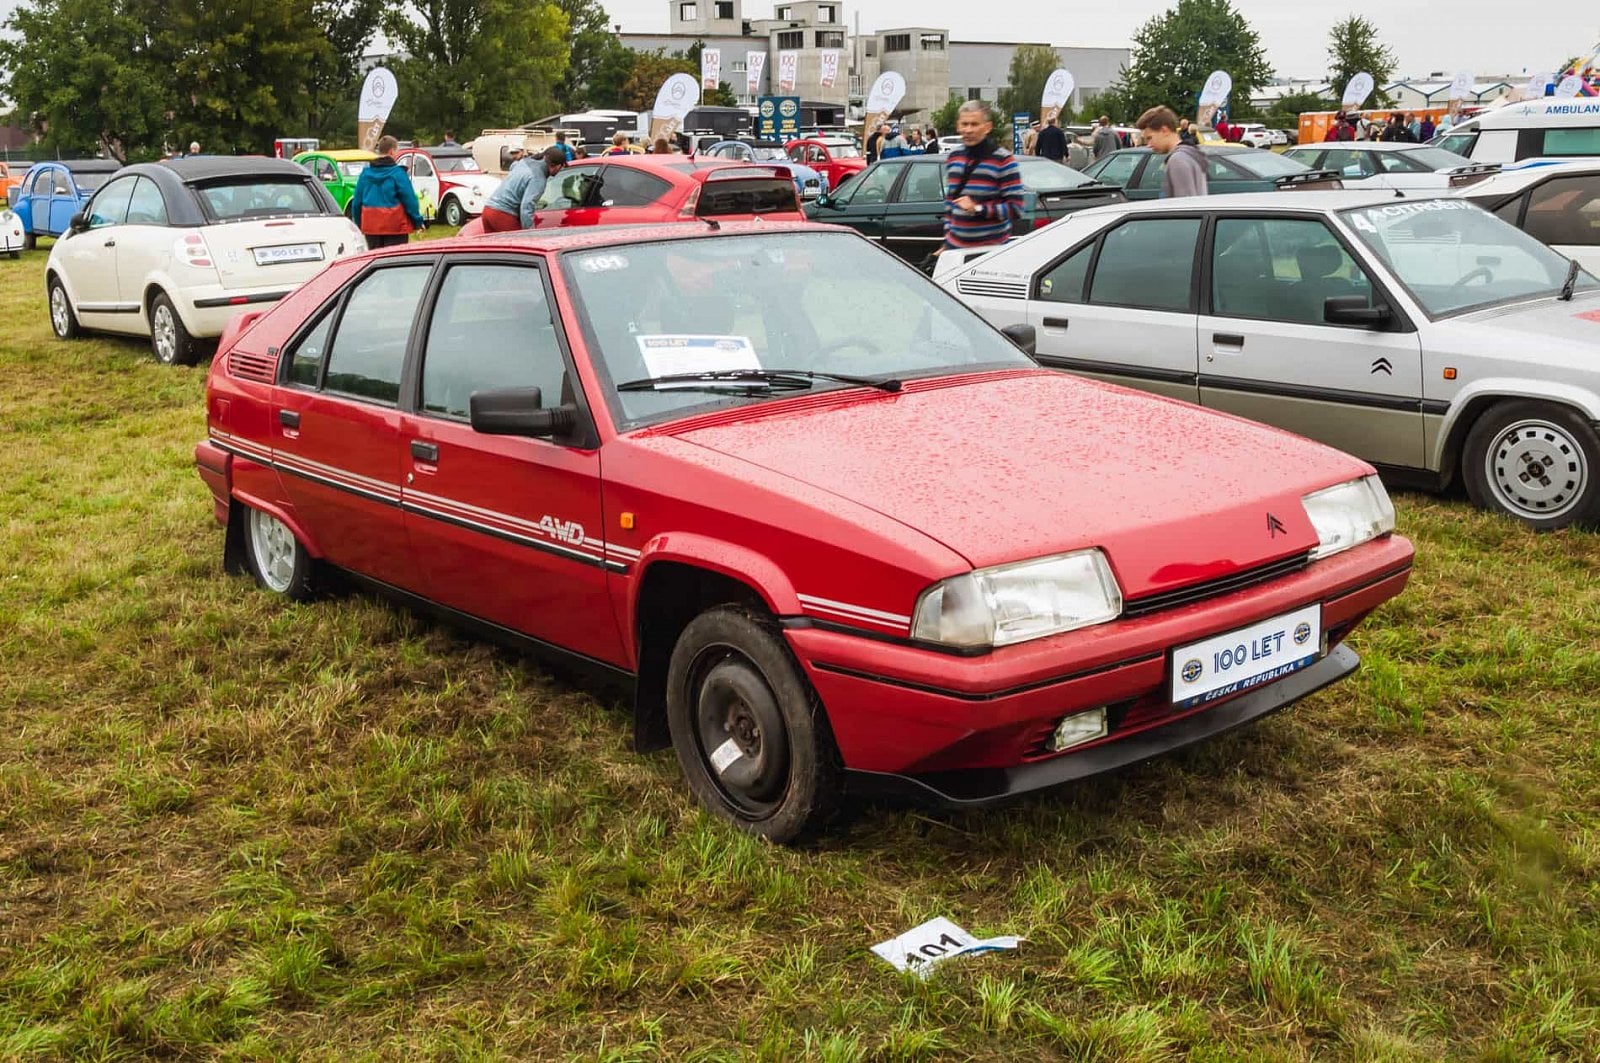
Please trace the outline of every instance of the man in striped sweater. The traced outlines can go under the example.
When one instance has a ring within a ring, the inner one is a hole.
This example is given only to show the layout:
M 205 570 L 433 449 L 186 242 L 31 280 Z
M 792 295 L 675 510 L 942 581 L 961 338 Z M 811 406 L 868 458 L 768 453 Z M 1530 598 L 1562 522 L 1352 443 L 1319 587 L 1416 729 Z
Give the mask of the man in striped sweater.
M 1018 164 L 1012 153 L 992 140 L 993 121 L 987 105 L 981 101 L 967 101 L 958 111 L 957 130 L 964 148 L 951 154 L 946 165 L 946 184 L 945 249 L 1001 245 L 1011 238 L 1014 220 L 1021 214 L 1023 190 Z

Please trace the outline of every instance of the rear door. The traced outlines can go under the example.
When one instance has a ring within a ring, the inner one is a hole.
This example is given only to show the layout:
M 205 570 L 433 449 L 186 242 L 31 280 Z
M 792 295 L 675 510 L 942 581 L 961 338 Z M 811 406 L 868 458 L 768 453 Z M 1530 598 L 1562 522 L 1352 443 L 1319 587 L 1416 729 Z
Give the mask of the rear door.
M 54 234 L 59 234 L 67 231 L 70 225 L 71 218 L 83 208 L 84 200 L 81 196 L 72 175 L 64 167 L 52 170 L 51 196 L 49 201 L 48 222 L 47 232 Z
M 1278 426 L 1389 466 L 1422 467 L 1424 463 L 1420 334 L 1402 321 L 1387 330 L 1325 323 L 1324 312 L 1328 298 L 1360 296 L 1364 305 L 1396 304 L 1378 290 L 1352 253 L 1318 217 L 1219 215 L 1209 248 L 1209 296 L 1199 322 L 1201 404 Z
M 1027 319 L 1036 328 L 1039 363 L 1189 401 L 1198 401 L 1197 368 L 1196 262 L 1204 218 L 1199 213 L 1169 216 L 1134 216 L 1046 265 L 1032 280 Z

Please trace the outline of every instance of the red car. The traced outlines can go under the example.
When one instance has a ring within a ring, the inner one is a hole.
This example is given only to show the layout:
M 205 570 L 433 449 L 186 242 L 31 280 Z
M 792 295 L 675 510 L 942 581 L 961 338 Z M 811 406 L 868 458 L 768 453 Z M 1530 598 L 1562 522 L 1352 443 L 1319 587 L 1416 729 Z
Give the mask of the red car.
M 788 142 L 786 149 L 790 160 L 809 167 L 826 175 L 829 189 L 835 192 L 847 181 L 864 170 L 869 163 L 852 141 L 811 138 Z
M 1413 555 L 1368 464 L 1276 429 L 1036 366 L 1025 325 L 1004 336 L 925 278 L 854 233 L 825 227 L 751 223 L 514 234 L 412 245 L 337 262 L 273 308 L 243 315 L 222 339 L 207 382 L 208 435 L 195 454 L 225 536 L 224 563 L 286 598 L 307 598 L 326 565 L 406 601 L 533 647 L 560 651 L 632 681 L 637 746 L 673 746 L 697 799 L 741 828 L 784 842 L 822 824 L 852 786 L 969 808 L 1081 778 L 1213 736 L 1267 714 L 1351 673 L 1358 659 L 1342 642 L 1360 620 L 1406 585 Z
M 550 179 L 535 210 L 535 230 L 580 226 L 667 223 L 711 218 L 719 222 L 748 220 L 805 221 L 791 173 L 785 165 L 744 163 L 673 156 L 604 156 L 575 162 Z M 482 235 L 481 222 L 467 224 L 460 236 Z

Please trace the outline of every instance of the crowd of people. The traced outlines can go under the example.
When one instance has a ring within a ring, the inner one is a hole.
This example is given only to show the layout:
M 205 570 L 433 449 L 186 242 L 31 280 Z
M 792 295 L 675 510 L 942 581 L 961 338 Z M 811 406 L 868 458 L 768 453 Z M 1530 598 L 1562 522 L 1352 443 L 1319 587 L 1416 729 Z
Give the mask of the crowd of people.
M 1442 115 L 1437 123 L 1426 113 L 1391 112 L 1387 118 L 1368 116 L 1356 111 L 1340 111 L 1334 117 L 1324 138 L 1324 142 L 1358 141 L 1358 140 L 1425 144 L 1440 133 L 1447 132 L 1454 126 L 1448 113 Z

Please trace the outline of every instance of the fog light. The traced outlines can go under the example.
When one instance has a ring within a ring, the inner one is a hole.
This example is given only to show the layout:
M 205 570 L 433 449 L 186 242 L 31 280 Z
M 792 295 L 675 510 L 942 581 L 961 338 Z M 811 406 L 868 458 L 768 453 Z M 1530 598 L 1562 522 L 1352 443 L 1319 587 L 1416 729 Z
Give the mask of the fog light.
M 1051 751 L 1059 752 L 1105 736 L 1107 732 L 1107 717 L 1105 708 L 1101 707 L 1064 717 L 1059 723 L 1049 744 Z

